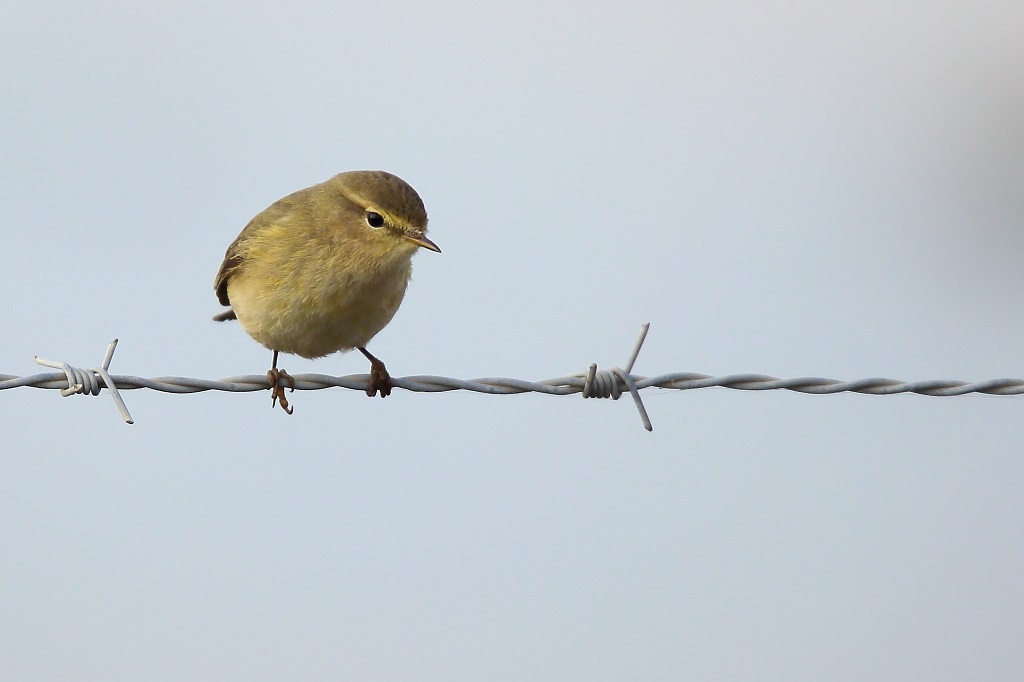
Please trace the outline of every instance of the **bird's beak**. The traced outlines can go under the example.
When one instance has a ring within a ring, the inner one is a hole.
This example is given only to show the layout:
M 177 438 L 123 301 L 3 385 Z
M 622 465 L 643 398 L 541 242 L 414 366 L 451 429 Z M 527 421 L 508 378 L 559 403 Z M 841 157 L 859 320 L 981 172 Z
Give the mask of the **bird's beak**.
M 432 241 L 421 234 L 417 235 L 415 234 L 404 234 L 403 238 L 421 247 L 440 253 L 441 249 Z

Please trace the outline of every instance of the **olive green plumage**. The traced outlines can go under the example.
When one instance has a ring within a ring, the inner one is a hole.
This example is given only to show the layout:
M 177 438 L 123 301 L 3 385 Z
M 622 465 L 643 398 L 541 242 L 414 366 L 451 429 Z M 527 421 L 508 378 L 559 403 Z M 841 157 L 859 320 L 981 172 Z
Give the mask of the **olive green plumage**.
M 252 219 L 228 248 L 214 284 L 219 301 L 232 307 L 214 319 L 223 320 L 236 317 L 250 337 L 275 352 L 282 352 L 313 358 L 365 346 L 392 319 L 403 299 L 411 273 L 411 257 L 420 247 L 441 251 L 426 235 L 427 215 L 417 191 L 398 177 L 383 171 L 350 171 L 282 198 Z

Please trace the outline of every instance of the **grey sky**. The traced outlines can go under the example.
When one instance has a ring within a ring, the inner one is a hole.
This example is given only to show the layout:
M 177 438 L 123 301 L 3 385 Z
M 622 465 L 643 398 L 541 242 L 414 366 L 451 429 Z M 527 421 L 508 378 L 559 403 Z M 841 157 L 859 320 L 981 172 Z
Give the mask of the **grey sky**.
M 0 220 L 5 266 L 0 373 L 34 374 L 33 354 L 93 367 L 116 335 L 115 373 L 215 378 L 265 372 L 271 355 L 234 325 L 214 324 L 213 278 L 227 245 L 250 218 L 278 197 L 347 169 L 385 168 L 421 192 L 441 254 L 418 254 L 410 293 L 394 321 L 369 345 L 395 375 L 510 376 L 534 380 L 623 363 L 643 321 L 653 325 L 635 372 L 977 380 L 1022 375 L 1024 224 L 1024 7 L 1018 2 L 709 3 L 297 3 L 33 3 L 8 0 L 0 18 Z M 0 392 L 0 678 L 12 680 L 719 680 L 1010 679 L 1024 672 L 1022 400 L 1013 397 L 819 396 L 715 390 L 645 393 L 655 432 L 643 432 L 630 401 L 396 392 L 384 402 L 343 390 L 295 393 L 293 417 L 271 409 L 268 395 L 125 393 L 137 424 L 122 424 L 108 396 L 61 399 L 57 392 L 20 389 Z M 290 373 L 362 374 L 366 361 L 352 353 L 313 362 L 284 357 Z

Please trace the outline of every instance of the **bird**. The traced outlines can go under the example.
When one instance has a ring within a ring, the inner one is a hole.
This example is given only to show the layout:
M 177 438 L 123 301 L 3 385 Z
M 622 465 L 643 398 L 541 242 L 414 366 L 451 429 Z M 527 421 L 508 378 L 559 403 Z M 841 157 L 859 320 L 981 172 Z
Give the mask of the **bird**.
M 249 221 L 228 248 L 213 283 L 219 303 L 230 308 L 212 318 L 216 321 L 237 320 L 248 335 L 273 352 L 272 367 L 267 373 L 272 392 L 272 407 L 279 403 L 287 414 L 294 412 L 283 393 L 285 384 L 294 391 L 294 378 L 277 366 L 279 352 L 313 359 L 357 348 L 372 364 L 366 395 L 387 397 L 393 388 L 385 364 L 365 349 L 371 339 L 391 321 L 403 300 L 412 271 L 411 257 L 421 248 L 440 253 L 440 248 L 426 236 L 428 218 L 419 194 L 400 177 L 382 170 L 348 171 L 279 199 Z

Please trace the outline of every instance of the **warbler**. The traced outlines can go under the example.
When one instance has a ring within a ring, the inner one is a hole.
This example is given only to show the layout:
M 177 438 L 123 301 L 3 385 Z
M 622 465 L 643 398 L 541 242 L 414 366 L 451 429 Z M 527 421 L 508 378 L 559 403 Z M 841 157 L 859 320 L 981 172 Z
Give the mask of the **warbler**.
M 284 384 L 294 390 L 294 380 L 286 371 L 277 367 L 279 353 L 288 353 L 311 359 L 356 348 L 372 363 L 367 395 L 389 396 L 392 386 L 385 364 L 365 349 L 372 338 L 391 321 L 403 300 L 411 274 L 411 258 L 420 247 L 440 253 L 440 248 L 426 236 L 428 217 L 421 198 L 411 186 L 397 176 L 384 171 L 348 171 L 276 201 L 249 222 L 227 250 L 213 285 L 220 303 L 231 308 L 213 317 L 218 321 L 236 319 L 253 339 L 274 352 L 268 376 L 272 390 L 272 406 L 278 402 L 289 415 L 293 410 L 284 395 Z

